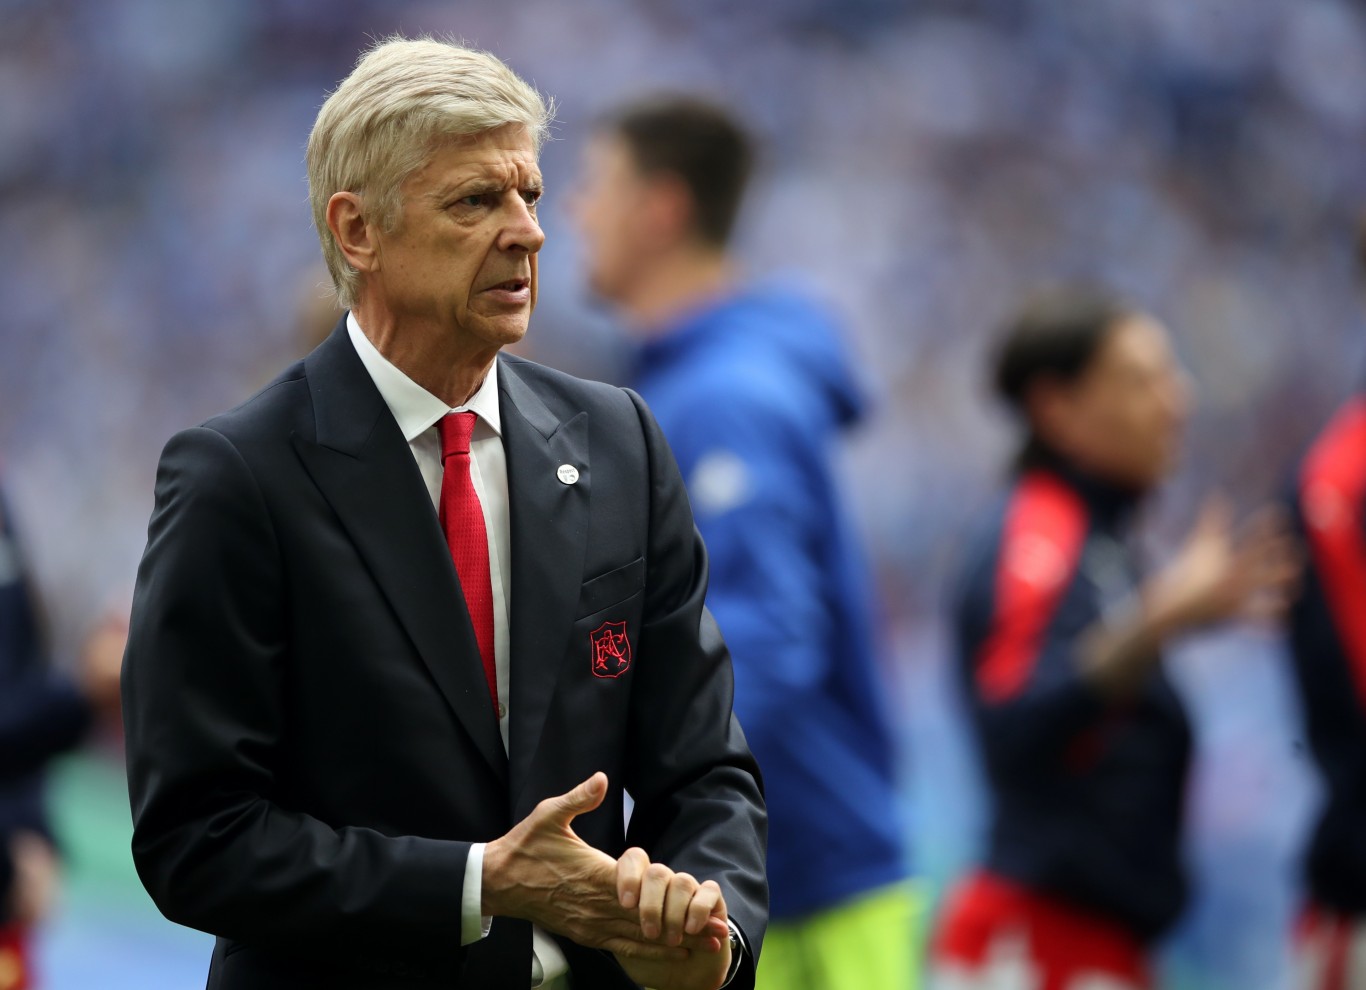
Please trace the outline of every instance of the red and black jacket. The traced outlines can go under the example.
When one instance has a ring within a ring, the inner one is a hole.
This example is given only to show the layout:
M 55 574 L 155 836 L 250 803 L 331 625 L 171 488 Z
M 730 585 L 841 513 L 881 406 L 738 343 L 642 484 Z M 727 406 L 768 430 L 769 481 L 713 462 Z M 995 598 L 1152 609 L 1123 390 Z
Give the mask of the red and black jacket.
M 1310 745 L 1326 786 L 1326 799 L 1307 854 L 1306 868 L 1310 894 L 1320 905 L 1353 914 L 1366 913 L 1366 396 L 1359 396 L 1345 405 L 1312 446 L 1296 474 L 1292 503 L 1304 540 L 1309 563 L 1302 592 L 1291 614 L 1290 637 Z
M 1081 676 L 1077 653 L 1081 635 L 1113 611 L 1131 607 L 1141 571 L 1129 539 L 1136 500 L 1050 459 L 1023 472 L 971 541 L 956 597 L 954 620 L 961 667 L 993 801 L 985 866 L 989 871 L 1112 920 L 1145 941 L 1168 927 L 1184 906 L 1187 890 L 1178 848 L 1192 738 L 1183 708 L 1158 664 L 1139 692 L 1122 704 L 1106 703 Z

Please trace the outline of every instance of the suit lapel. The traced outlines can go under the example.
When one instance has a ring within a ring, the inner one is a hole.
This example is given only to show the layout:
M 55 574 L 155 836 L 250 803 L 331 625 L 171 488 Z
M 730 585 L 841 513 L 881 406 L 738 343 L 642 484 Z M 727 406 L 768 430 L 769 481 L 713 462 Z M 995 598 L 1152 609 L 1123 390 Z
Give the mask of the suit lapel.
M 500 406 L 510 494 L 512 595 L 510 622 L 511 718 L 509 741 L 513 809 L 529 778 L 562 663 L 582 584 L 591 478 L 588 453 L 588 415 L 584 411 L 562 423 L 518 373 L 517 362 L 503 360 L 499 366 Z M 577 469 L 578 479 L 567 485 L 558 473 L 563 464 Z
M 304 364 L 317 426 L 317 443 L 296 435 L 293 440 L 305 467 L 338 516 L 408 634 L 436 685 L 501 782 L 506 782 L 507 763 L 467 609 L 433 506 L 411 451 L 349 340 L 344 321 Z

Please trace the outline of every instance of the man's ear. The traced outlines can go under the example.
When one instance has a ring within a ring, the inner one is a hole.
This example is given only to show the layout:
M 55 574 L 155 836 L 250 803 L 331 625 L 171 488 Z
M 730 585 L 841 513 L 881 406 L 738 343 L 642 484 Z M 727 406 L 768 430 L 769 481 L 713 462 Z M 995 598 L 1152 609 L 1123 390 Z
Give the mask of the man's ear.
M 693 234 L 695 223 L 695 206 L 691 192 L 684 181 L 678 176 L 665 173 L 651 178 L 647 196 L 646 209 L 651 239 L 664 244 L 675 244 L 689 239 Z
M 341 191 L 332 195 L 327 204 L 326 219 L 334 240 L 350 265 L 358 271 L 367 272 L 379 270 L 379 247 L 376 237 L 376 231 L 365 215 L 361 198 L 353 192 Z
M 1074 421 L 1073 390 L 1068 383 L 1052 376 L 1041 376 L 1030 384 L 1024 396 L 1023 407 L 1032 432 L 1055 448 L 1064 452 L 1068 449 Z

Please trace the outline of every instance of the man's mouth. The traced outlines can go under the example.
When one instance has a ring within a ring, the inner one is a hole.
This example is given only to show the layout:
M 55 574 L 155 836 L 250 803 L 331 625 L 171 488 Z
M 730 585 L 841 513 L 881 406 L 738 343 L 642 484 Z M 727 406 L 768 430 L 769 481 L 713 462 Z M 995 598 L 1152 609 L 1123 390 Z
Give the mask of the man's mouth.
M 504 292 L 519 293 L 530 287 L 530 278 L 514 278 L 487 287 L 484 291 L 489 292 L 495 291 Z

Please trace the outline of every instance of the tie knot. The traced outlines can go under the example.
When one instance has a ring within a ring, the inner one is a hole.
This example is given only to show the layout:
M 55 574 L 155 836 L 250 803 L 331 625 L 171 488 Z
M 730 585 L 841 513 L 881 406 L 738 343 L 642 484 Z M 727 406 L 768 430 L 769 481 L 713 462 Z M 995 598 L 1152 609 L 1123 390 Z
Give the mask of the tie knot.
M 474 412 L 468 411 L 447 414 L 437 423 L 442 445 L 442 460 L 454 454 L 469 454 L 472 435 L 477 417 Z

